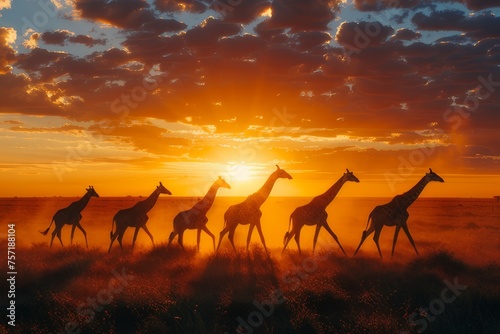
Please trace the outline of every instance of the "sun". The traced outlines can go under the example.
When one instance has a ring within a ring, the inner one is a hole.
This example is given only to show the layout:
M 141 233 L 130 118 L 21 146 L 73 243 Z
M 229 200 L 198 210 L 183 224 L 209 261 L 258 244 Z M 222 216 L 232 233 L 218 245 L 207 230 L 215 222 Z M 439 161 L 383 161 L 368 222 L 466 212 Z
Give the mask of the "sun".
M 233 163 L 235 164 L 230 164 L 229 171 L 232 180 L 234 180 L 240 182 L 244 181 L 248 181 L 254 178 L 256 173 L 255 172 L 252 167 L 247 165 L 243 163 Z

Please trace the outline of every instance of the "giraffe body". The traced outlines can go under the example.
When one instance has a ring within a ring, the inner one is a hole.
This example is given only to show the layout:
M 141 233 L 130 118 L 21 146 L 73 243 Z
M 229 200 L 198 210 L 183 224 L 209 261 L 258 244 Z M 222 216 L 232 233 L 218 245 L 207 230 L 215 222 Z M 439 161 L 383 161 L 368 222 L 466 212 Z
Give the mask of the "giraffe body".
M 128 227 L 134 227 L 135 229 L 133 238 L 132 249 L 133 250 L 140 227 L 149 235 L 154 247 L 154 240 L 152 235 L 146 225 L 149 218 L 147 214 L 154 206 L 160 194 L 166 194 L 171 195 L 171 192 L 163 186 L 161 182 L 160 183 L 148 198 L 135 204 L 133 207 L 121 210 L 116 213 L 113 219 L 112 230 L 115 223 L 116 223 L 116 228 L 115 232 L 111 231 L 110 236 L 111 241 L 109 246 L 108 253 L 110 252 L 113 243 L 115 239 L 118 239 L 119 244 L 122 251 L 123 252 L 122 240 L 125 232 Z
M 430 169 L 430 172 L 425 174 L 423 178 L 417 182 L 417 184 L 408 191 L 403 194 L 395 196 L 389 203 L 382 205 L 376 206 L 369 215 L 366 230 L 362 232 L 362 238 L 354 254 L 356 255 L 364 241 L 370 234 L 374 232 L 373 239 L 377 247 L 380 257 L 383 259 L 379 244 L 379 239 L 381 231 L 384 226 L 396 226 L 391 254 L 391 258 L 393 256 L 395 247 L 400 229 L 403 229 L 414 249 L 417 255 L 419 254 L 414 241 L 410 233 L 407 225 L 407 221 L 409 217 L 408 208 L 419 196 L 427 184 L 432 181 L 441 182 L 445 181 Z
M 218 190 L 221 187 L 231 189 L 230 185 L 220 177 L 219 177 L 210 188 L 206 196 L 194 205 L 191 209 L 180 212 L 175 216 L 173 224 L 174 230 L 170 235 L 167 247 L 169 247 L 174 238 L 178 235 L 178 242 L 184 250 L 183 241 L 183 235 L 186 229 L 192 230 L 197 229 L 197 248 L 199 252 L 201 231 L 205 232 L 212 238 L 214 249 L 215 251 L 215 237 L 206 226 L 208 219 L 206 215 L 213 204 Z
M 59 210 L 55 213 L 49 226 L 46 230 L 39 232 L 46 235 L 50 229 L 52 223 L 55 223 L 55 228 L 52 234 L 51 240 L 50 247 L 52 247 L 53 241 L 56 235 L 60 241 L 61 245 L 63 246 L 61 235 L 61 231 L 64 225 L 70 225 L 72 226 L 70 243 L 72 244 L 73 239 L 75 230 L 77 228 L 82 231 L 85 238 L 87 248 L 88 248 L 88 244 L 86 232 L 81 225 L 80 222 L 82 218 L 81 212 L 87 205 L 91 197 L 100 197 L 91 185 L 87 190 L 86 188 L 87 193 L 80 199 L 72 203 L 67 207 Z
M 294 237 L 300 254 L 301 253 L 300 242 L 300 233 L 303 225 L 314 226 L 315 224 L 316 228 L 313 243 L 313 253 L 315 249 L 319 232 L 322 227 L 326 229 L 328 233 L 332 236 L 339 246 L 345 255 L 345 252 L 334 232 L 332 231 L 327 222 L 328 215 L 326 211 L 326 208 L 336 196 L 345 182 L 349 181 L 354 182 L 360 182 L 355 175 L 347 170 L 337 182 L 324 193 L 313 198 L 310 203 L 295 209 L 290 216 L 289 225 L 292 224 L 292 230 L 286 233 L 284 237 L 284 251 L 292 237 Z
M 262 213 L 260 209 L 261 206 L 268 197 L 277 179 L 281 178 L 292 179 L 292 177 L 285 171 L 277 166 L 277 170 L 271 174 L 263 186 L 255 193 L 247 197 L 243 202 L 230 206 L 224 215 L 224 227 L 220 234 L 219 244 L 218 242 L 217 250 L 220 248 L 221 242 L 224 236 L 227 234 L 234 251 L 237 252 L 234 243 L 234 235 L 237 225 L 249 225 L 249 229 L 247 237 L 247 250 L 248 250 L 253 230 L 256 227 L 263 245 L 267 252 L 267 250 L 261 226 L 261 221 Z

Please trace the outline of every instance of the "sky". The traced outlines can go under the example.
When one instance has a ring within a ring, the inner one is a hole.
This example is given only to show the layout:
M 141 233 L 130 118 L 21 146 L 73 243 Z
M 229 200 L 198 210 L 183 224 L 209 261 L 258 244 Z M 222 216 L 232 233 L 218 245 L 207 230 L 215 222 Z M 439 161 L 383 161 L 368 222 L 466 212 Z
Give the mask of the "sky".
M 292 175 L 294 180 L 277 180 L 272 196 L 316 196 L 323 192 L 349 168 L 362 182 L 344 186 L 340 196 L 390 197 L 408 190 L 431 168 L 446 180 L 444 184 L 430 184 L 423 197 L 490 197 L 500 194 L 500 93 L 500 0 L 363 0 L 347 1 L 251 0 L 185 1 L 155 0 L 0 0 L 0 169 L 3 175 L 0 196 L 80 196 L 90 184 L 103 196 L 148 195 L 160 181 L 176 196 L 202 196 L 219 175 L 233 187 L 219 192 L 223 196 L 245 196 L 257 190 L 278 165 Z

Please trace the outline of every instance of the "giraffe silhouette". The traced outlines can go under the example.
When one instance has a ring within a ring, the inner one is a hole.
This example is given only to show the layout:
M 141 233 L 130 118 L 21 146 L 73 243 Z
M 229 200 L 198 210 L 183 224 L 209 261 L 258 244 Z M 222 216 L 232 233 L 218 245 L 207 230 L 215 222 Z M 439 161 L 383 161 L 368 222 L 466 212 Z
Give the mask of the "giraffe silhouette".
M 82 218 L 81 212 L 87 205 L 91 197 L 100 197 L 91 185 L 86 190 L 85 195 L 80 199 L 72 203 L 67 207 L 59 210 L 55 213 L 49 226 L 46 230 L 42 231 L 38 231 L 42 234 L 46 236 L 49 231 L 51 226 L 55 221 L 55 228 L 52 234 L 51 242 L 49 247 L 52 247 L 53 241 L 56 235 L 60 241 L 61 245 L 64 246 L 61 238 L 61 231 L 64 225 L 72 225 L 70 244 L 72 244 L 75 228 L 78 227 L 82 232 L 85 238 L 87 249 L 88 245 L 86 232 L 81 225 L 80 221 Z
M 300 234 L 301 230 L 304 225 L 316 225 L 316 228 L 313 243 L 313 254 L 315 249 L 318 237 L 321 227 L 324 227 L 330 234 L 337 243 L 344 254 L 346 254 L 337 237 L 328 225 L 327 220 L 328 215 L 325 208 L 331 203 L 346 181 L 359 182 L 358 178 L 351 172 L 347 169 L 346 171 L 335 184 L 322 194 L 313 198 L 310 203 L 295 209 L 290 216 L 289 225 L 293 222 L 292 230 L 286 233 L 284 237 L 284 247 L 282 253 L 286 248 L 288 243 L 295 235 L 295 241 L 296 241 L 299 253 L 301 253 L 300 242 Z
M 144 200 L 136 203 L 133 207 L 121 210 L 116 213 L 113 219 L 112 228 L 110 235 L 111 242 L 108 250 L 108 254 L 111 250 L 114 239 L 118 239 L 119 244 L 123 253 L 122 239 L 127 228 L 130 227 L 135 227 L 135 230 L 133 238 L 132 249 L 133 250 L 139 229 L 141 228 L 149 235 L 154 247 L 154 240 L 152 235 L 146 225 L 149 218 L 147 214 L 155 205 L 160 194 L 165 194 L 169 195 L 173 194 L 160 183 L 159 184 L 150 196 Z M 116 221 L 116 229 L 113 234 L 113 228 Z
M 230 185 L 223 179 L 220 176 L 213 184 L 203 199 L 199 200 L 191 209 L 178 213 L 175 217 L 173 223 L 173 232 L 170 233 L 167 249 L 177 234 L 178 236 L 178 242 L 184 251 L 183 240 L 183 235 L 186 229 L 197 229 L 197 249 L 199 252 L 200 242 L 200 236 L 202 230 L 212 237 L 214 250 L 215 250 L 215 237 L 206 226 L 208 219 L 206 216 L 214 201 L 219 188 L 221 187 L 231 189 Z
M 234 245 L 234 235 L 236 227 L 240 224 L 243 225 L 249 225 L 249 229 L 247 239 L 247 252 L 254 227 L 256 227 L 265 250 L 267 251 L 264 237 L 262 232 L 260 219 L 262 215 L 260 208 L 268 197 L 277 179 L 281 178 L 292 179 L 292 177 L 285 170 L 281 169 L 276 165 L 277 169 L 271 174 L 263 186 L 255 193 L 247 197 L 243 202 L 230 206 L 224 215 L 225 224 L 223 229 L 220 233 L 220 238 L 217 248 L 217 252 L 225 234 L 229 232 L 228 237 L 235 252 L 237 251 Z
M 375 232 L 373 239 L 377 247 L 380 257 L 383 258 L 379 245 L 379 238 L 383 226 L 396 226 L 395 231 L 391 255 L 392 258 L 400 229 L 402 228 L 416 252 L 417 256 L 419 254 L 407 225 L 407 220 L 409 216 L 407 209 L 419 196 L 427 184 L 432 181 L 441 182 L 445 181 L 429 168 L 430 172 L 425 174 L 417 183 L 416 185 L 406 192 L 396 196 L 387 204 L 376 206 L 369 215 L 367 223 L 367 229 L 363 230 L 361 241 L 354 254 L 356 255 L 364 241 L 372 232 Z M 368 227 L 371 219 L 370 227 Z

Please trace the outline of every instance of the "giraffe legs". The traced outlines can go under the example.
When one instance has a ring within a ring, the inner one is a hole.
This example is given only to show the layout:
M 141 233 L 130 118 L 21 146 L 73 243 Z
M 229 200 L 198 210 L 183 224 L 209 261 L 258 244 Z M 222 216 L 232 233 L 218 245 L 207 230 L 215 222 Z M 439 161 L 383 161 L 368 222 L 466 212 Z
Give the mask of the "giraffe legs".
M 260 221 L 256 224 L 257 230 L 258 232 L 262 243 L 267 254 L 267 251 L 268 253 L 264 237 L 262 232 L 261 225 Z
M 117 239 L 119 243 L 122 253 L 123 253 L 124 249 L 123 251 L 122 241 L 124 234 L 124 232 L 122 232 L 118 234 L 118 238 Z
M 216 251 L 217 252 L 219 250 L 222 240 L 225 235 L 226 234 L 230 231 L 229 230 L 226 225 L 226 227 L 220 232 L 220 235 L 218 245 Z
M 168 248 L 173 240 L 177 235 L 178 233 L 175 232 L 175 229 L 172 233 L 171 231 L 171 234 L 170 234 L 168 242 L 167 247 Z
M 343 248 L 338 239 L 338 238 L 335 234 L 331 229 L 326 221 L 321 225 L 321 226 L 325 228 L 330 234 L 337 243 L 344 254 L 345 255 L 347 256 Z M 319 231 L 319 230 L 320 229 L 316 230 Z M 313 249 L 314 251 L 314 246 Z M 378 243 L 377 244 L 378 246 Z
M 394 253 L 395 247 L 397 240 L 399 232 L 401 228 L 401 226 L 397 225 L 396 224 L 395 232 L 394 236 L 392 249 L 391 254 L 391 260 L 392 258 Z
M 379 243 L 379 239 L 381 231 L 381 229 L 376 229 L 378 230 L 375 230 L 374 238 L 373 239 L 377 247 L 379 254 L 381 258 L 382 260 L 383 258 L 380 248 Z
M 299 229 L 299 230 L 295 232 L 295 236 L 294 238 L 296 242 L 298 248 L 299 254 L 301 254 L 300 241 L 300 235 L 301 229 Z
M 134 233 L 132 245 L 132 252 L 135 244 L 135 243 L 140 227 L 136 227 Z
M 178 235 L 178 242 L 181 247 L 182 248 L 184 252 L 186 252 L 184 247 L 183 244 L 183 237 L 184 231 L 180 231 Z
M 205 226 L 201 229 L 206 233 L 212 238 L 213 242 L 214 252 L 216 248 L 215 247 L 215 237 L 213 233 L 211 233 L 209 229 Z M 198 251 L 199 249 L 199 244 L 198 246 Z
M 143 229 L 147 234 L 150 238 L 152 242 L 153 247 L 155 246 L 154 241 L 153 235 L 150 232 L 146 225 L 143 225 L 142 227 Z
M 251 223 L 249 227 L 248 235 L 247 237 L 247 241 L 246 248 L 248 252 L 249 249 L 249 244 L 251 240 L 251 236 L 254 228 L 255 226 L 255 225 Z
M 419 255 L 418 251 L 414 242 L 413 238 L 412 238 L 407 226 L 406 223 L 402 226 L 402 227 L 408 238 L 410 242 L 414 248 L 416 252 L 417 255 Z
M 284 247 L 282 251 L 282 255 L 286 248 L 290 240 L 291 240 L 295 233 L 295 231 L 293 228 L 292 231 L 288 232 L 286 232 L 284 239 Z
M 197 252 L 201 251 L 200 250 L 200 241 L 201 233 L 201 229 L 197 229 Z
M 76 224 L 73 224 L 72 226 L 70 240 L 70 245 L 72 245 L 74 234 L 76 226 Z
M 235 253 L 237 253 L 234 243 L 234 237 L 235 229 L 232 229 L 229 231 L 228 238 L 230 241 L 232 246 Z
M 361 246 L 365 240 L 374 230 L 371 226 L 368 230 L 362 232 L 362 237 L 360 243 L 355 251 L 354 256 L 356 255 L 359 250 Z
M 111 233 L 110 237 L 111 239 L 110 245 L 108 251 L 108 253 L 110 253 L 112 246 L 113 243 L 117 238 L 119 243 L 122 253 L 123 252 L 122 239 L 124 235 L 126 229 L 126 225 L 125 227 L 122 227 L 122 224 L 118 224 L 117 222 L 115 233 Z
M 322 226 L 321 224 L 317 224 L 315 230 L 315 232 L 313 242 L 313 253 L 314 255 L 316 245 L 320 230 Z
M 60 241 L 61 245 L 64 246 L 62 242 L 61 236 L 61 232 L 62 226 L 60 229 L 56 224 L 56 227 L 52 233 L 50 247 L 52 247 L 53 241 L 56 235 Z
M 81 230 L 85 238 L 86 244 L 87 250 L 88 248 L 88 244 L 86 231 L 83 228 L 80 223 L 77 223 L 76 226 L 77 227 Z M 73 239 L 73 234 L 75 227 L 75 225 L 73 225 L 73 227 L 71 239 L 71 244 Z

